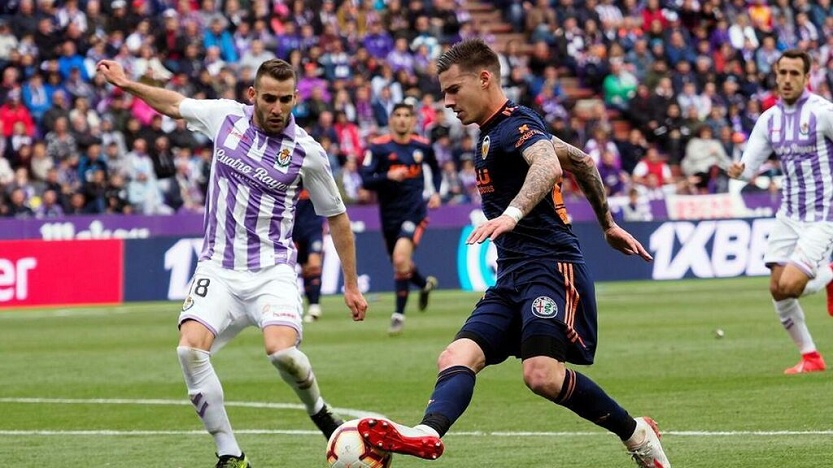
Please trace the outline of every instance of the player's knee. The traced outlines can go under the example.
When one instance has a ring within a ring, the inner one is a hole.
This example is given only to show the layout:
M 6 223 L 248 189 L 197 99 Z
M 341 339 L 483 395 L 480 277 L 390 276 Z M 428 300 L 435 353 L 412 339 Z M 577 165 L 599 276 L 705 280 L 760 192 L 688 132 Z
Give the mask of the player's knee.
M 480 353 L 472 352 L 461 346 L 455 346 L 454 342 L 442 351 L 438 357 L 437 362 L 438 370 L 442 370 L 456 366 L 465 366 L 477 372 L 485 367 L 485 357 Z
M 557 397 L 561 391 L 562 386 L 565 374 L 565 370 L 563 366 L 556 365 L 546 362 L 530 362 L 531 360 L 524 361 L 523 375 L 526 386 L 534 393 L 540 396 L 551 399 Z
M 181 347 L 194 348 L 205 351 L 210 350 L 214 339 L 213 333 L 203 324 L 194 320 L 186 320 L 180 324 L 180 337 L 178 345 Z
M 177 353 L 179 361 L 183 370 L 189 373 L 198 369 L 205 365 L 210 360 L 210 353 L 207 351 L 187 346 L 177 346 Z
M 789 298 L 796 298 L 800 297 L 807 282 L 791 281 L 781 278 L 779 281 L 770 283 L 770 293 L 775 300 L 783 300 Z
M 411 268 L 411 260 L 409 256 L 404 254 L 394 252 L 392 257 L 392 261 L 394 269 L 397 273 L 404 274 L 410 272 Z
M 296 347 L 283 349 L 269 355 L 269 358 L 274 367 L 279 371 L 282 376 L 290 376 L 296 379 L 304 379 L 310 373 L 310 362 L 306 355 Z
M 322 272 L 321 265 L 309 265 L 304 267 L 302 273 L 305 278 L 308 277 L 320 276 Z

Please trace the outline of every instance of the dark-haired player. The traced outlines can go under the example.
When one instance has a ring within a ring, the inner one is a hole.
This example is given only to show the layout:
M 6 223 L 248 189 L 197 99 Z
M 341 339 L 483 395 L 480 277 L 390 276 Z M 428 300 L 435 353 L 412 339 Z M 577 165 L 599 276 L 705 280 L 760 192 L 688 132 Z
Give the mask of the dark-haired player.
M 565 366 L 566 362 L 591 365 L 595 355 L 597 315 L 594 288 L 577 239 L 570 227 L 560 191 L 562 167 L 572 172 L 594 209 L 608 242 L 623 253 L 652 259 L 638 241 L 614 223 L 606 201 L 604 187 L 592 159 L 581 151 L 549 135 L 539 115 L 508 100 L 501 89 L 498 56 L 480 39 L 458 42 L 438 59 L 438 71 L 445 106 L 453 110 L 464 124 L 476 123 L 481 129 L 475 160 L 483 210 L 488 221 L 474 229 L 467 242 L 479 243 L 489 239 L 496 244 L 498 255 L 497 283 L 489 288 L 451 344 L 438 356 L 439 375 L 421 423 L 412 428 L 384 419 L 365 418 L 358 423 L 359 431 L 374 447 L 433 460 L 443 453 L 441 439 L 471 403 L 477 373 L 488 365 L 498 364 L 513 355 L 522 359 L 524 382 L 533 392 L 616 434 L 640 467 L 669 468 L 655 423 L 648 417 L 634 418 L 589 378 Z
M 395 306 L 388 332 L 393 335 L 401 333 L 405 318 L 405 310 L 411 283 L 420 289 L 418 308 L 422 311 L 426 309 L 430 292 L 438 286 L 437 278 L 431 276 L 423 277 L 413 260 L 413 254 L 428 223 L 427 208 L 437 208 L 441 203 L 439 195 L 441 173 L 433 150 L 429 141 L 412 133 L 417 118 L 413 107 L 405 103 L 397 103 L 392 110 L 389 120 L 389 133 L 374 139 L 366 153 L 361 170 L 364 188 L 378 192 L 382 230 L 387 250 L 393 265 L 396 297 Z M 430 166 L 434 191 L 426 203 L 422 197 L 425 186 L 423 164 Z

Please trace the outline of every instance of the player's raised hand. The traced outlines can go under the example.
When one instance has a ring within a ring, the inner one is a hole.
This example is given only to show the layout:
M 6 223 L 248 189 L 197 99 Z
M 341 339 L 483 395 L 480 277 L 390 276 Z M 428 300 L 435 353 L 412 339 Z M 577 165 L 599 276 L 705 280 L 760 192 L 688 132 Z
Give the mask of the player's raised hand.
M 617 225 L 614 225 L 607 229 L 604 234 L 607 241 L 613 248 L 627 255 L 638 255 L 646 261 L 649 262 L 654 259 L 641 244 L 629 233 Z
M 108 82 L 118 87 L 122 87 L 129 81 L 121 64 L 115 61 L 109 60 L 102 60 L 97 63 L 96 68 L 97 72 L 102 74 Z
M 430 209 L 435 209 L 441 206 L 441 199 L 439 194 L 437 193 L 433 193 L 429 198 L 429 199 L 427 203 L 427 207 Z
M 360 291 L 356 288 L 345 288 L 344 295 L 344 300 L 347 306 L 350 310 L 354 321 L 360 321 L 364 320 L 368 306 L 367 302 Z
M 727 174 L 732 178 L 737 179 L 741 176 L 745 168 L 745 164 L 740 162 L 733 162 L 727 170 Z
M 509 216 L 505 215 L 501 215 L 475 227 L 475 228 L 467 239 L 467 244 L 481 243 L 488 239 L 493 241 L 504 233 L 512 231 L 517 224 L 515 220 Z

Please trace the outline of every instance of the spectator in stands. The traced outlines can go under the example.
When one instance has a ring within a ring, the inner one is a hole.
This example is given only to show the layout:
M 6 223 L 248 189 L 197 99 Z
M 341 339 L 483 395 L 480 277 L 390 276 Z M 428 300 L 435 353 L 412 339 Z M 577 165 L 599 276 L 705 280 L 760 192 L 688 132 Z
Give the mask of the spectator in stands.
M 30 166 L 32 176 L 36 179 L 42 181 L 47 181 L 49 172 L 55 167 L 55 162 L 52 158 L 48 156 L 45 143 L 42 141 L 35 141 L 31 147 L 31 153 L 32 153 Z
M 653 220 L 653 215 L 647 197 L 642 196 L 638 188 L 633 187 L 628 190 L 628 203 L 622 206 L 622 217 L 624 221 L 631 222 L 641 222 Z
M 55 190 L 48 189 L 43 192 L 41 198 L 41 202 L 34 211 L 35 217 L 39 219 L 52 218 L 58 218 L 64 216 L 64 211 L 59 201 L 59 197 Z
M 667 192 L 675 192 L 674 179 L 669 165 L 663 157 L 661 157 L 656 147 L 649 146 L 645 155 L 641 161 L 637 164 L 633 171 L 632 178 L 634 185 L 640 192 L 640 194 L 646 197 L 650 200 L 663 198 Z
M 624 63 L 621 58 L 610 59 L 610 72 L 604 79 L 602 84 L 605 103 L 610 107 L 622 111 L 626 111 L 629 101 L 636 93 L 637 86 L 638 82 L 636 77 L 626 68 Z
M 25 128 L 25 134 L 31 136 L 35 136 L 35 125 L 29 110 L 21 103 L 21 90 L 17 88 L 10 90 L 6 97 L 6 102 L 0 105 L 0 126 L 5 137 L 11 137 L 15 124 L 19 122 L 23 124 Z
M 12 190 L 9 195 L 9 202 L 6 208 L 6 216 L 18 219 L 26 219 L 34 217 L 34 212 L 27 204 L 25 195 L 22 189 L 17 188 Z
M 682 172 L 692 186 L 695 193 L 701 194 L 727 192 L 728 180 L 726 173 L 731 161 L 720 141 L 714 138 L 711 127 L 702 124 L 686 146 L 685 155 L 681 163 Z

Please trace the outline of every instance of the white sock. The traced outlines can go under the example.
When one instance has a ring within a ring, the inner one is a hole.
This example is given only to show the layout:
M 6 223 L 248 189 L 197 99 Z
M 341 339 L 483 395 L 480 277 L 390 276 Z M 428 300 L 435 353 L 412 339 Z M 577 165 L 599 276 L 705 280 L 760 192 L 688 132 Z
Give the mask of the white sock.
M 817 271 L 816 277 L 811 279 L 806 285 L 802 295 L 803 296 L 816 293 L 833 280 L 833 270 L 830 265 L 825 265 Z
M 324 403 L 308 357 L 296 347 L 292 347 L 277 352 L 269 356 L 271 363 L 275 366 L 283 380 L 290 385 L 305 406 L 309 415 L 317 414 L 323 407 Z
M 414 427 L 415 430 L 421 431 L 427 434 L 432 436 L 439 437 L 439 433 L 434 429 L 432 427 L 425 425 L 421 424 Z
M 242 452 L 234 436 L 224 405 L 224 395 L 222 387 L 210 361 L 210 352 L 183 346 L 178 346 L 177 352 L 187 388 L 189 397 L 206 429 L 213 436 L 217 449 L 217 454 L 239 456 Z
M 793 298 L 778 301 L 772 300 L 782 324 L 802 354 L 817 351 L 814 342 L 806 325 L 804 313 L 797 299 Z

